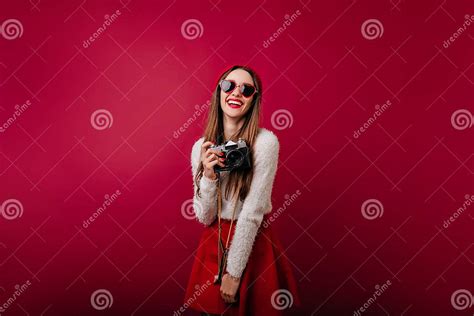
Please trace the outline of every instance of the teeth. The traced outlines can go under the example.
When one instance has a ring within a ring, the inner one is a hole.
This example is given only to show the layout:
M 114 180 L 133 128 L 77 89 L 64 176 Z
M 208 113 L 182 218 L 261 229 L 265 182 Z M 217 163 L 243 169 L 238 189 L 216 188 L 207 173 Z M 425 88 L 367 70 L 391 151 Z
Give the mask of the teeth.
M 227 102 L 230 104 L 236 105 L 240 106 L 241 104 L 242 103 L 235 101 L 231 100 Z

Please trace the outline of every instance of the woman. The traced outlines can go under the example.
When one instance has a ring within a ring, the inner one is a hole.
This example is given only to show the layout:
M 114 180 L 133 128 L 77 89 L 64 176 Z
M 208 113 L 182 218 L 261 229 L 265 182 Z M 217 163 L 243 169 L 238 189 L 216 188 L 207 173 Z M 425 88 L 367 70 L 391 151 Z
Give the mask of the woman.
M 277 168 L 279 149 L 278 137 L 268 129 L 258 127 L 262 94 L 261 80 L 251 68 L 236 65 L 232 67 L 222 74 L 217 83 L 214 91 L 204 136 L 197 140 L 193 146 L 191 156 L 192 173 L 194 180 L 194 209 L 197 220 L 206 226 L 200 241 L 185 295 L 185 305 L 202 312 L 202 315 L 216 314 L 233 315 L 280 315 L 300 304 L 296 283 L 289 264 L 279 241 L 271 227 L 269 219 L 271 208 L 271 192 Z M 226 167 L 225 153 L 210 146 L 226 144 L 231 140 L 237 144 L 239 139 L 244 140 L 248 149 L 248 161 L 250 166 L 219 170 Z

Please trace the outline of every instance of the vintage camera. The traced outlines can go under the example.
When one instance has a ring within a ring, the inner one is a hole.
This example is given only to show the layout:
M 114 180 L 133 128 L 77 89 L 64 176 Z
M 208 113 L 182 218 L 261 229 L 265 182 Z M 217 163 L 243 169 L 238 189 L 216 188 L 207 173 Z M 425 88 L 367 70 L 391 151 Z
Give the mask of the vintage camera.
M 230 140 L 225 144 L 219 145 L 211 145 L 210 148 L 212 149 L 216 149 L 219 151 L 224 153 L 226 159 L 224 163 L 225 164 L 224 168 L 216 164 L 213 169 L 217 172 L 234 170 L 235 169 L 246 169 L 251 167 L 250 150 L 246 143 L 243 139 L 239 138 L 237 143 Z

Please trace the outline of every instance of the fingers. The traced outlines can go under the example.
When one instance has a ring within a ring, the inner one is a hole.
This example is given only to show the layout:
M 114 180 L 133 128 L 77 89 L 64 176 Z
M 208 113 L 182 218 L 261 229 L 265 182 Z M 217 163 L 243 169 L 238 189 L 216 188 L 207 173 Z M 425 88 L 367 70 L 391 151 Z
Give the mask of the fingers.
M 234 300 L 229 299 L 231 298 L 224 299 L 223 297 L 224 302 L 228 304 L 231 304 L 237 302 Z
M 201 153 L 203 153 L 213 149 L 208 148 L 215 143 L 208 141 L 207 141 L 205 142 L 201 145 Z
M 204 142 L 201 146 L 202 149 L 206 150 L 207 148 L 208 147 L 212 145 L 214 143 L 210 141 L 205 141 L 207 142 Z
M 225 156 L 223 155 L 225 154 L 220 151 L 216 149 L 212 149 L 210 148 L 205 151 L 205 157 L 208 157 L 213 154 L 216 154 L 222 157 L 223 156 Z
M 236 302 L 235 297 L 229 294 L 225 293 L 222 290 L 221 292 L 221 296 L 223 300 L 227 303 L 234 303 Z
M 221 296 L 226 303 L 234 303 L 237 301 L 236 297 L 238 290 L 238 288 L 239 284 L 229 277 L 229 274 L 225 273 L 222 279 L 222 283 L 220 288 L 220 292 Z
M 225 166 L 224 161 L 225 163 L 225 158 L 221 157 L 219 157 L 216 153 L 210 152 L 208 156 L 206 156 L 203 160 L 203 165 L 207 168 L 209 169 L 213 167 L 214 165 L 219 164 L 219 166 L 223 167 Z
M 225 156 L 223 154 L 221 155 L 214 153 L 210 153 L 209 156 L 206 157 L 205 160 L 210 161 L 218 160 L 219 161 L 224 162 L 225 160 Z
M 234 303 L 237 301 L 230 296 L 226 296 L 226 299 L 225 297 L 224 301 L 229 304 Z
M 213 167 L 217 164 L 222 167 L 226 166 L 221 162 L 217 161 L 219 160 L 214 160 L 206 163 L 204 163 L 205 168 L 208 169 L 213 169 Z
M 225 163 L 224 165 L 225 159 L 225 154 L 220 151 L 216 149 L 208 148 L 215 143 L 211 142 L 213 141 L 205 141 L 201 146 L 201 160 L 203 164 L 204 167 L 209 170 L 209 169 L 213 169 L 216 164 L 217 164 L 221 167 L 225 167 Z
M 209 154 L 213 152 L 217 153 L 221 152 L 219 150 L 215 149 L 208 148 L 210 147 L 210 146 L 214 144 L 214 143 L 210 141 L 205 141 L 201 146 L 201 153 L 206 153 L 205 157 L 209 156 Z
M 213 172 L 214 173 L 215 173 L 214 168 L 214 167 L 217 163 L 220 167 L 224 168 L 226 166 L 223 163 L 219 162 L 216 160 L 211 162 L 210 162 L 206 164 L 204 164 L 204 168 L 208 170 L 212 170 Z

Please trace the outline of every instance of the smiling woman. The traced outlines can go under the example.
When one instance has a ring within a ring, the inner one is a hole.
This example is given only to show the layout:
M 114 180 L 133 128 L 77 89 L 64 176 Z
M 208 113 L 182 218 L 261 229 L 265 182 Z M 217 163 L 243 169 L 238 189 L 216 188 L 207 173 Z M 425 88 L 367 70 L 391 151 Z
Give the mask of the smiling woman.
M 203 136 L 194 143 L 191 154 L 191 163 L 194 182 L 194 194 L 193 205 L 197 220 L 205 226 L 196 254 L 184 299 L 186 305 L 201 312 L 223 315 L 281 315 L 292 307 L 300 305 L 296 283 L 289 262 L 271 225 L 261 225 L 269 216 L 272 209 L 271 196 L 273 184 L 277 169 L 279 150 L 279 141 L 274 133 L 258 126 L 259 121 L 262 92 L 262 85 L 260 79 L 252 69 L 242 66 L 234 66 L 220 76 L 213 94 L 206 128 Z M 239 149 L 245 155 L 250 164 L 234 164 L 234 156 Z M 194 292 L 204 284 L 212 284 L 198 295 Z M 289 303 L 285 306 L 281 306 L 281 301 Z M 236 144 L 246 144 L 240 148 Z M 214 147 L 215 143 L 222 146 Z

